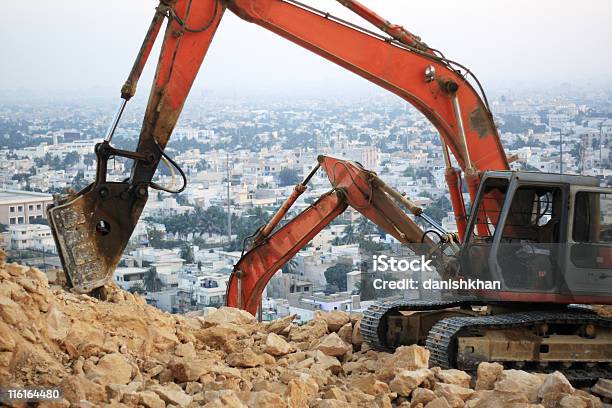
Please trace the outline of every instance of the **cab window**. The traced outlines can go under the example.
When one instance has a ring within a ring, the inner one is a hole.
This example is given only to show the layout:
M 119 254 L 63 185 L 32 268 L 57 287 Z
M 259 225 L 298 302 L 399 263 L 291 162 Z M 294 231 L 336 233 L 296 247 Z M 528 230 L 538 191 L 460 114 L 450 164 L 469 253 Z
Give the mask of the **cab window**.
M 595 192 L 580 192 L 576 194 L 574 205 L 574 214 L 572 238 L 575 243 L 571 246 L 570 259 L 574 266 L 585 269 L 612 270 L 612 194 Z
M 573 241 L 580 243 L 608 243 L 612 242 L 612 194 L 607 194 L 595 192 L 580 192 L 576 194 L 574 216 Z

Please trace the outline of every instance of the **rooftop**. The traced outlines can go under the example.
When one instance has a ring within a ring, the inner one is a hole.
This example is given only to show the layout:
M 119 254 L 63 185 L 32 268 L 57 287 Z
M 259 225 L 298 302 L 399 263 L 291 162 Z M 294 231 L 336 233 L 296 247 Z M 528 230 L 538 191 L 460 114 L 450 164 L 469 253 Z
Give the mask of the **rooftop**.
M 0 204 L 18 203 L 30 201 L 52 200 L 52 196 L 50 194 L 35 192 L 19 190 L 4 189 L 0 189 Z
M 38 224 L 19 224 L 15 225 L 10 225 L 9 228 L 10 231 L 45 231 L 49 230 L 50 232 L 50 227 L 46 225 Z

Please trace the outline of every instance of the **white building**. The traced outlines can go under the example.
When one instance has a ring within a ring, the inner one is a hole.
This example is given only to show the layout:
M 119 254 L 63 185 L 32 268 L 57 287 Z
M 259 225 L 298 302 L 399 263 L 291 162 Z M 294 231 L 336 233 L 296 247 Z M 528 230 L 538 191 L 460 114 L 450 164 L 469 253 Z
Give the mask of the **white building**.
M 337 293 L 326 295 L 322 292 L 318 292 L 308 296 L 304 296 L 298 299 L 289 299 L 290 307 L 290 314 L 297 314 L 300 321 L 305 322 L 313 319 L 316 311 L 330 311 L 339 310 L 347 312 L 355 311 L 360 309 L 360 301 L 359 295 L 351 295 L 347 293 Z
M 10 244 L 11 248 L 16 250 L 29 249 L 47 252 L 55 253 L 56 249 L 50 227 L 45 225 L 33 224 L 22 224 L 20 225 L 11 225 L 9 228 Z
M 224 305 L 226 300 L 226 294 L 229 277 L 228 275 L 214 274 L 210 274 L 198 277 L 193 292 L 193 297 L 196 301 L 198 305 L 205 306 L 217 306 Z
M 354 290 L 356 290 L 358 286 L 361 282 L 361 271 L 357 270 L 347 273 L 346 279 L 347 281 L 347 291 L 351 292 Z
M 116 269 L 114 276 L 115 281 L 122 289 L 127 291 L 134 286 L 144 286 L 144 279 L 148 269 L 136 267 L 120 267 Z

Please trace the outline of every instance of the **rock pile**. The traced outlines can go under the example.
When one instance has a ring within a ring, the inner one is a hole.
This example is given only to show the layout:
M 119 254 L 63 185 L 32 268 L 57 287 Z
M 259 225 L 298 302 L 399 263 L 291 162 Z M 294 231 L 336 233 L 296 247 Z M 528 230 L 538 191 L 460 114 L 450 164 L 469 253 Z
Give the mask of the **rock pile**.
M 148 305 L 142 298 L 112 287 L 102 289 L 102 300 L 49 287 L 46 276 L 38 270 L 14 264 L 3 265 L 0 260 L 0 386 L 54 386 L 63 388 L 63 399 L 39 406 L 98 406 L 158 408 L 203 406 L 209 408 L 232 407 L 309 407 L 332 408 L 355 407 L 454 408 L 533 407 L 595 408 L 603 406 L 597 397 L 573 388 L 561 373 L 542 375 L 504 369 L 498 364 L 481 363 L 475 379 L 463 371 L 428 367 L 429 351 L 417 346 L 401 347 L 393 354 L 375 352 L 364 345 L 359 330 L 360 315 L 337 312 L 319 314 L 304 326 L 295 325 L 293 315 L 270 323 L 259 324 L 249 313 L 224 307 L 208 314 L 170 315 Z

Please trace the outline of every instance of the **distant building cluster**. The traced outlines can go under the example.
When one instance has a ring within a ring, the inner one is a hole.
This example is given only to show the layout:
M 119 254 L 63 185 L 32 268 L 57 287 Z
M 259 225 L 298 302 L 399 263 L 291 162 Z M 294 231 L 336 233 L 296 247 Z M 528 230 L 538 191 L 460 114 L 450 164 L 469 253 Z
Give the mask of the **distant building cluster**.
M 292 190 L 316 165 L 318 155 L 329 155 L 359 162 L 426 210 L 449 232 L 457 231 L 444 176 L 445 171 L 440 136 L 427 119 L 398 99 L 374 97 L 370 102 L 316 101 L 189 103 L 166 150 L 186 172 L 189 186 L 179 196 L 153 191 L 113 279 L 124 290 L 143 293 L 150 303 L 170 312 L 184 312 L 224 305 L 229 275 L 242 253 L 242 241 L 270 217 Z M 0 117 L 0 244 L 13 257 L 40 266 L 60 266 L 51 234 L 46 222 L 46 207 L 52 203 L 52 194 L 83 188 L 94 180 L 96 169 L 94 145 L 101 137 L 111 114 L 97 108 L 49 106 L 38 111 L 18 106 L 1 106 Z M 578 173 L 600 177 L 601 184 L 612 184 L 612 111 L 609 94 L 596 90 L 572 96 L 503 93 L 492 99 L 491 105 L 507 155 L 518 155 L 511 167 L 530 171 Z M 269 282 L 261 307 L 264 320 L 296 312 L 302 321 L 310 320 L 316 310 L 360 310 L 369 304 L 359 295 L 362 278 L 360 248 L 365 244 L 384 246 L 397 244 L 394 238 L 366 223 L 358 212 L 349 209 L 302 250 Z M 326 175 L 320 170 L 287 217 L 295 216 L 332 188 Z M 113 141 L 121 148 L 135 147 L 142 118 L 136 114 L 124 118 Z M 109 162 L 108 179 L 121 181 L 130 171 L 131 162 L 119 159 Z M 155 182 L 176 189 L 182 181 L 161 163 Z M 341 277 L 331 281 L 330 269 Z

